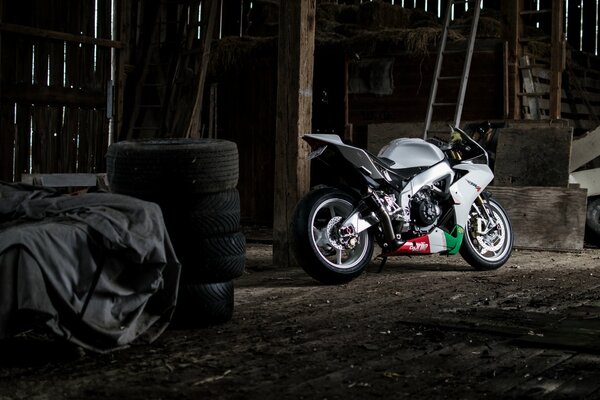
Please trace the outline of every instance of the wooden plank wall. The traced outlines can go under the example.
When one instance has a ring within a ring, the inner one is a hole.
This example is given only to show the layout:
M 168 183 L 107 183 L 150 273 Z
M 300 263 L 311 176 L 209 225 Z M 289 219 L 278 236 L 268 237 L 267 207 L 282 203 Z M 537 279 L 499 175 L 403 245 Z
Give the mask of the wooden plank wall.
M 600 58 L 579 52 L 571 53 L 567 60 L 562 82 L 561 99 L 561 117 L 571 121 L 577 135 L 596 128 L 600 123 Z M 539 93 L 548 93 L 550 86 L 550 69 L 541 62 L 533 57 L 533 62 L 539 67 L 533 67 L 522 71 L 528 75 L 527 81 L 531 81 L 531 87 L 523 86 L 524 92 Z M 550 103 L 548 95 L 528 96 L 528 100 L 523 107 L 523 119 L 550 119 L 549 113 Z M 536 103 L 534 107 L 526 106 L 532 102 Z
M 19 181 L 22 173 L 53 172 L 104 172 L 104 155 L 108 142 L 108 120 L 106 114 L 106 86 L 111 78 L 111 47 L 79 42 L 74 38 L 79 37 L 111 39 L 111 0 L 98 0 L 96 10 L 94 0 L 77 1 L 57 0 L 25 0 L 16 2 L 2 1 L 1 91 L 0 122 L 0 180 Z
M 433 55 L 418 57 L 408 54 L 394 56 L 393 76 L 394 90 L 391 95 L 381 96 L 373 94 L 350 94 L 350 121 L 355 125 L 366 125 L 374 123 L 407 122 L 422 122 L 425 118 L 435 60 Z M 470 78 L 465 99 L 463 114 L 463 120 L 487 120 L 503 119 L 503 60 L 502 45 L 500 41 L 492 41 L 484 47 L 476 49 L 473 57 Z M 443 72 L 447 75 L 460 75 L 462 71 L 462 55 L 451 54 L 446 57 L 445 64 L 448 68 Z M 458 82 L 454 88 L 446 84 L 438 93 L 438 98 L 442 101 L 455 102 L 458 86 Z M 454 109 L 449 107 L 436 112 L 436 120 L 449 120 L 453 118 Z

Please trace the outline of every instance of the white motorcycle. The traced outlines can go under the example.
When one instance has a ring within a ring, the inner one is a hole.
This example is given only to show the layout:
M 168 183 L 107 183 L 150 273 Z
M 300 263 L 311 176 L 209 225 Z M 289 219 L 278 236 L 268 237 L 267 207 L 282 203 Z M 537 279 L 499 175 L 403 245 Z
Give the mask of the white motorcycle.
M 302 137 L 311 147 L 310 160 L 324 162 L 333 183 L 315 188 L 299 201 L 292 222 L 292 247 L 298 263 L 311 276 L 324 284 L 338 284 L 348 282 L 360 275 L 371 262 L 376 242 L 381 250 L 381 269 L 389 256 L 443 253 L 454 254 L 459 252 L 470 265 L 479 270 L 492 270 L 504 265 L 512 253 L 513 233 L 510 221 L 504 209 L 485 189 L 493 178 L 486 150 L 462 130 L 453 126 L 450 140 L 403 138 L 393 140 L 381 149 L 377 156 L 359 148 L 344 144 L 338 135 L 326 134 L 307 134 Z

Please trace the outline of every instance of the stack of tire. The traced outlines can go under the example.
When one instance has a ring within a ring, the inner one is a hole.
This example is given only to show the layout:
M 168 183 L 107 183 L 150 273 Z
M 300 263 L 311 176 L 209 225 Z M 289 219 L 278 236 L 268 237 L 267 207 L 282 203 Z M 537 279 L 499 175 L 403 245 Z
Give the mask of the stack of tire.
M 240 200 L 237 185 L 239 173 L 238 149 L 234 142 L 216 139 L 150 139 L 118 142 L 109 146 L 107 153 L 107 174 L 110 187 L 112 192 L 128 195 L 157 203 L 162 209 L 166 227 L 182 267 L 177 306 L 173 319 L 173 326 L 181 328 L 203 327 L 224 323 L 232 318 L 234 303 L 234 279 L 244 273 L 246 248 L 245 237 L 240 230 Z

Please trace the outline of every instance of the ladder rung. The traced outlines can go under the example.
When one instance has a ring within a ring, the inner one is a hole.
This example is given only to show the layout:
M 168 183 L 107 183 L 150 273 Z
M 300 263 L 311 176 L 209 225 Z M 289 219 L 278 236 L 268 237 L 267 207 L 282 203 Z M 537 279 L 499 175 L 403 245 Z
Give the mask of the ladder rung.
M 541 64 L 531 64 L 529 65 L 521 65 L 517 68 L 522 69 L 537 69 L 535 68 L 544 69 L 548 69 L 550 68 L 549 65 Z
M 438 77 L 438 80 L 457 80 L 462 78 L 462 76 L 458 75 L 454 76 L 442 76 Z
M 431 105 L 436 106 L 454 106 L 457 104 L 455 103 L 447 103 L 444 102 L 440 103 L 434 103 Z
M 443 53 L 444 55 L 455 54 L 466 53 L 466 49 L 447 50 L 446 50 L 444 49 Z
M 549 42 L 550 38 L 548 37 L 536 37 L 538 38 L 530 37 L 524 37 L 526 38 L 521 38 L 520 37 L 519 42 L 523 43 L 534 42 Z
M 532 15 L 539 14 L 550 13 L 553 11 L 550 9 L 542 9 L 538 10 L 531 10 L 521 11 L 520 14 L 523 15 Z
M 530 92 L 526 93 L 520 92 L 519 91 L 518 96 L 531 97 L 537 97 L 548 96 L 551 94 L 548 92 Z

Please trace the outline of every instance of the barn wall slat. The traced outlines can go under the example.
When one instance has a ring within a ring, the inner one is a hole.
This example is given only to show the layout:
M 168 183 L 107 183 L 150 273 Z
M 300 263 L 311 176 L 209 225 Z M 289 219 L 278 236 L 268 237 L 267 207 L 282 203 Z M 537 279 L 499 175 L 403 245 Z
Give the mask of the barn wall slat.
M 78 138 L 77 159 L 77 172 L 85 171 L 88 164 L 89 156 L 89 151 L 88 136 L 86 133 L 89 129 L 89 111 L 86 109 L 77 109 L 78 124 L 77 137 Z
M 598 29 L 598 30 L 596 33 L 596 37 L 597 49 L 595 53 L 593 54 L 598 55 L 600 55 L 600 29 Z M 600 5 L 598 5 L 596 12 L 596 17 L 597 21 L 600 21 Z
M 14 140 L 15 135 L 14 132 L 14 106 L 11 104 L 1 104 L 0 109 L 0 180 L 11 182 L 13 181 L 13 164 L 14 160 L 13 156 Z
M 567 1 L 567 11 L 568 15 L 567 26 L 567 41 L 571 47 L 577 50 L 580 50 L 580 43 L 581 21 L 581 9 L 579 6 L 579 2 L 571 1 Z
M 30 173 L 30 135 L 32 111 L 30 104 L 16 104 L 16 118 L 15 161 L 15 179 L 19 180 L 22 173 Z M 18 38 L 17 43 L 16 52 L 15 81 L 19 83 L 31 84 L 32 80 L 32 70 L 33 60 L 32 55 L 33 41 L 27 38 Z
M 271 224 L 273 216 L 273 196 L 256 196 L 256 193 L 274 193 L 274 152 L 276 95 L 277 83 L 273 78 L 278 73 L 275 58 L 268 58 L 255 60 L 246 68 L 228 73 L 226 79 L 221 80 L 218 87 L 218 137 L 233 141 L 238 144 L 240 163 L 240 181 L 245 183 L 239 186 L 241 202 L 241 217 L 246 221 L 250 220 L 255 223 Z M 262 99 L 258 103 L 255 99 Z
M 78 137 L 77 133 L 78 127 L 78 108 L 67 107 L 65 110 L 62 139 L 60 145 L 61 157 L 64 161 L 64 172 L 73 173 L 77 172 L 77 149 Z
M 433 1 L 432 0 L 428 0 L 427 3 L 427 10 L 436 16 L 441 15 L 438 1 L 437 0 Z M 442 7 L 441 11 L 443 12 L 444 10 Z
M 30 172 L 30 135 L 32 111 L 30 105 L 17 104 L 16 109 L 16 126 L 15 155 L 15 180 L 20 180 L 21 174 Z
M 44 120 L 46 116 L 44 106 L 32 106 L 31 137 L 32 137 L 31 158 L 31 169 L 32 173 L 37 173 L 45 170 L 46 166 L 44 164 L 47 155 L 46 142 L 46 123 Z
M 14 128 L 15 112 L 14 103 L 10 102 L 2 101 L 0 103 L 0 180 L 12 181 L 13 177 L 14 151 L 13 153 L 15 135 Z M 3 87 L 6 82 L 16 82 L 16 57 L 17 45 L 16 41 L 10 40 L 5 40 L 0 32 L 0 58 L 1 62 L 0 85 L 0 96 L 2 95 Z M 0 21 L 4 21 L 9 2 L 0 2 Z
M 582 16 L 583 15 L 581 38 L 582 36 L 582 46 L 581 50 L 588 53 L 594 54 L 596 49 L 596 27 L 597 29 L 596 19 L 598 11 L 597 10 L 597 3 L 594 1 L 584 1 L 583 4 Z
M 22 173 L 96 171 L 104 168 L 103 155 L 108 144 L 108 124 L 105 107 L 106 86 L 111 74 L 111 48 L 118 43 L 111 40 L 111 0 L 86 0 L 82 1 L 52 0 L 27 0 L 19 2 L 2 2 L 3 12 L 10 16 L 1 21 L 13 25 L 3 34 L 10 37 L 9 45 L 2 48 L 1 74 L 3 102 L 0 114 L 0 142 L 3 147 L 0 175 L 2 179 L 19 180 Z M 96 11 L 99 20 L 97 35 L 95 25 Z M 82 37 L 81 43 L 77 42 L 77 37 Z M 45 30 L 51 33 L 45 38 Z M 97 38 L 105 40 L 102 44 Z M 78 144 L 84 145 L 80 150 Z
M 415 8 L 415 0 L 404 0 L 403 4 L 404 8 L 408 8 L 411 9 Z
M 552 13 L 544 13 L 539 15 L 538 22 L 539 20 L 539 27 L 546 35 L 550 36 L 552 29 Z M 539 7 L 542 10 L 552 10 L 553 8 L 552 3 L 557 0 L 540 0 Z

